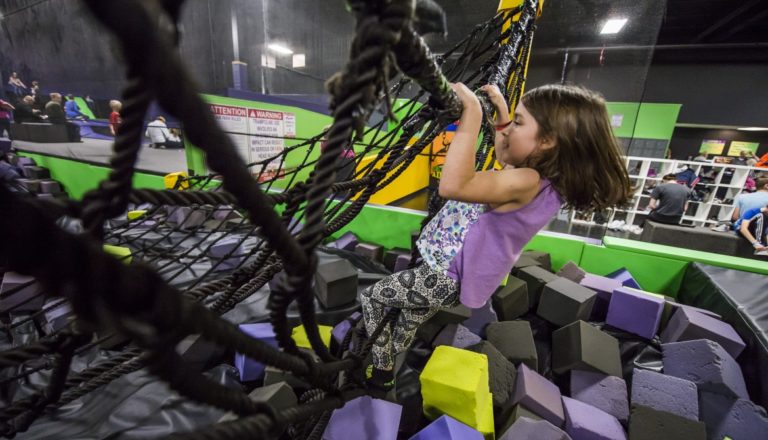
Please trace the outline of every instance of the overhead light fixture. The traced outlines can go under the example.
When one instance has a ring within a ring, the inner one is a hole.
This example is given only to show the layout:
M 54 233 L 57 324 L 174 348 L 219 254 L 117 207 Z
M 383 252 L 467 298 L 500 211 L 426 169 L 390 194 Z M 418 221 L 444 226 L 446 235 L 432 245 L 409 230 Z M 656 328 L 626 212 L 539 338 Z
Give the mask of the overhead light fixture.
M 607 20 L 602 29 L 600 34 L 616 34 L 621 31 L 621 30 L 625 25 L 629 19 L 623 18 L 618 19 L 611 19 Z
M 291 49 L 283 45 L 276 43 L 270 43 L 267 47 L 274 52 L 275 52 L 282 55 L 290 55 L 294 53 Z
M 768 128 L 762 127 L 741 127 L 743 128 L 738 128 L 738 130 L 743 131 L 768 131 Z
M 305 54 L 294 54 L 292 58 L 292 67 L 295 68 L 301 68 L 306 66 L 306 59 Z

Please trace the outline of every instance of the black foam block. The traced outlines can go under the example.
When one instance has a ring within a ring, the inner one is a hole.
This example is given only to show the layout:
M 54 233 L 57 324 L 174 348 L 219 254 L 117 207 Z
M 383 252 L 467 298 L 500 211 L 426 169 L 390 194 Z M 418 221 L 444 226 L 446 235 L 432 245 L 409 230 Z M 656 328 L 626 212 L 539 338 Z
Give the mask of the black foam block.
M 203 338 L 199 335 L 190 335 L 181 341 L 177 347 L 177 351 L 181 356 L 184 361 L 185 368 L 189 368 L 193 371 L 203 371 L 216 365 L 219 359 L 225 355 L 226 351 L 222 346 L 211 342 Z
M 523 406 L 522 404 L 516 404 L 499 412 L 495 420 L 496 431 L 497 435 L 503 435 L 516 421 L 522 417 L 525 417 L 535 421 L 545 420 L 544 419 Z
M 562 374 L 574 369 L 579 370 L 598 372 L 608 375 L 622 377 L 622 370 L 618 340 L 583 321 L 577 321 L 552 333 L 553 354 L 552 359 L 552 368 L 555 373 Z
M 41 180 L 39 191 L 44 194 L 56 194 L 61 192 L 61 187 L 59 183 L 53 180 Z
M 530 324 L 528 321 L 519 320 L 517 321 L 506 321 L 489 324 L 486 330 L 488 341 L 494 345 L 505 358 L 516 365 L 523 363 L 533 370 L 538 372 L 538 357 Z
M 35 193 L 39 192 L 40 188 L 40 180 L 36 180 L 32 179 L 23 178 L 21 179 L 17 179 L 15 182 L 20 186 L 26 190 L 30 192 Z
M 296 406 L 298 402 L 297 397 L 290 385 L 286 382 L 278 382 L 272 384 L 260 387 L 255 389 L 249 394 L 249 398 L 255 402 L 264 403 L 268 405 L 278 412 Z M 228 413 L 220 419 L 219 423 L 238 419 L 234 413 Z
M 557 326 L 564 326 L 578 320 L 588 320 L 591 314 L 597 295 L 594 291 L 564 278 L 557 278 L 544 286 L 537 310 L 537 314 L 549 322 Z
M 431 318 L 419 327 L 416 334 L 419 339 L 431 344 L 436 335 L 440 332 L 445 325 L 450 324 L 459 324 L 470 318 L 471 314 L 471 310 L 463 305 L 460 304 L 450 309 L 441 309 Z
M 501 407 L 507 404 L 511 399 L 513 395 L 517 376 L 516 367 L 499 352 L 494 345 L 487 341 L 483 341 L 467 348 L 468 350 L 486 355 L 488 359 L 489 379 L 489 386 L 493 401 L 494 407 Z
M 705 440 L 707 437 L 704 423 L 688 419 L 677 415 L 662 411 L 658 411 L 641 405 L 633 405 L 631 412 L 629 426 L 629 438 L 633 440 L 655 440 L 668 439 Z
M 318 266 L 315 278 L 316 295 L 321 304 L 326 308 L 333 308 L 340 307 L 355 301 L 357 296 L 358 278 L 358 273 L 356 268 L 347 260 L 339 259 Z
M 499 321 L 507 321 L 515 319 L 523 315 L 529 311 L 529 301 L 527 285 L 523 280 L 510 275 L 506 285 L 499 287 L 492 297 L 492 305 L 498 317 Z
M 557 279 L 557 276 L 539 266 L 531 266 L 520 269 L 517 273 L 517 277 L 526 282 L 527 286 L 529 302 L 530 307 L 535 308 L 538 304 L 543 289 L 546 284 Z
M 384 253 L 383 262 L 386 267 L 391 271 L 395 271 L 395 265 L 399 256 L 403 255 L 410 258 L 411 254 L 410 250 L 399 248 L 396 248 L 389 250 Z
M 529 250 L 522 253 L 521 257 L 526 257 L 531 258 L 538 262 L 541 267 L 548 271 L 552 271 L 551 257 L 549 253 Z
M 524 268 L 533 266 L 542 267 L 542 264 L 534 258 L 529 256 L 521 255 L 515 263 L 511 272 L 513 274 L 517 274 L 520 270 Z
M 40 180 L 43 179 L 50 179 L 50 173 L 48 169 L 43 167 L 35 166 L 24 166 L 22 169 L 23 176 L 30 179 Z

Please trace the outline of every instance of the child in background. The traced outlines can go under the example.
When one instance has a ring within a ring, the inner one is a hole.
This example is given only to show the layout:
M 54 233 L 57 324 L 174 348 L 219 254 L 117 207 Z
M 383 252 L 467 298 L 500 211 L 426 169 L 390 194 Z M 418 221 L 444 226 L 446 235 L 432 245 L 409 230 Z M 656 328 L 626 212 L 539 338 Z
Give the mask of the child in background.
M 463 104 L 463 111 L 457 131 L 448 151 L 439 187 L 440 195 L 449 200 L 425 227 L 417 243 L 423 259 L 419 266 L 388 276 L 360 294 L 364 321 L 369 336 L 379 326 L 390 306 L 401 310 L 393 326 L 386 326 L 373 345 L 373 364 L 368 373 L 369 385 L 385 391 L 394 385 L 394 356 L 409 347 L 418 327 L 442 308 L 452 308 L 460 303 L 471 308 L 479 308 L 485 305 L 517 260 L 527 242 L 554 217 L 562 205 L 579 210 L 600 210 L 626 203 L 631 197 L 630 181 L 616 139 L 613 135 L 604 99 L 597 94 L 579 87 L 554 85 L 540 87 L 525 93 L 511 118 L 504 96 L 495 85 L 482 88 L 497 108 L 495 150 L 496 158 L 503 170 L 475 172 L 475 150 L 483 115 L 477 96 L 463 84 L 454 84 L 453 88 Z
M 760 256 L 768 256 L 768 206 L 764 206 L 746 211 L 740 220 L 739 230 L 742 236 L 751 243 L 755 250 L 753 255 Z
M 117 100 L 111 100 L 109 104 L 112 111 L 109 118 L 110 131 L 112 136 L 116 136 L 119 128 L 122 123 L 122 119 L 120 113 L 122 107 L 122 103 Z

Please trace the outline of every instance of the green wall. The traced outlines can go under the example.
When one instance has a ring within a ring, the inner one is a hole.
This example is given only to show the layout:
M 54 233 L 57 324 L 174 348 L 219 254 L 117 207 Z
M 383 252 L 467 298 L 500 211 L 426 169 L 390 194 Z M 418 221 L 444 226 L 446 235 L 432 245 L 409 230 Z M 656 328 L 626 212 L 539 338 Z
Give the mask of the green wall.
M 110 169 L 106 167 L 34 153 L 20 152 L 21 156 L 33 158 L 37 164 L 50 170 L 51 177 L 64 185 L 66 191 L 72 198 L 79 199 L 88 191 L 97 187 L 100 181 L 108 176 Z M 133 179 L 134 187 L 139 188 L 164 189 L 163 176 L 141 173 L 135 173 Z
M 608 102 L 607 106 L 610 117 L 619 114 L 623 115 L 623 120 L 620 127 L 614 127 L 614 132 L 617 137 L 667 140 L 671 139 L 682 104 L 660 103 L 644 103 Z

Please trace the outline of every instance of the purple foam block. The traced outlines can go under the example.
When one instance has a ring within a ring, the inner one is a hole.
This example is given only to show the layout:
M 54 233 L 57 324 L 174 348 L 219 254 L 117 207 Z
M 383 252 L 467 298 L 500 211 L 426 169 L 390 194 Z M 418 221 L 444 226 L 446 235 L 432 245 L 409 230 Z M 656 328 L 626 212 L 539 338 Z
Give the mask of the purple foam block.
M 673 308 L 673 311 L 675 311 L 682 308 L 691 311 L 695 311 L 706 315 L 719 320 L 722 320 L 722 316 L 712 311 L 688 305 L 678 303 L 674 301 L 667 299 L 667 303 Z
M 609 278 L 587 273 L 579 284 L 596 292 L 597 294 L 591 316 L 592 320 L 600 321 L 604 320 L 614 291 L 622 287 L 622 285 L 619 281 Z
M 354 252 L 357 254 L 374 261 L 381 261 L 383 254 L 383 248 L 378 245 L 367 243 L 359 243 L 354 247 Z
M 611 415 L 599 409 L 587 404 L 571 398 L 563 397 L 563 406 L 566 418 L 566 432 L 570 435 L 573 440 L 626 440 L 626 435 L 621 425 L 617 419 Z
M 765 409 L 747 400 L 730 398 L 716 393 L 702 392 L 700 399 L 700 411 L 701 419 L 706 426 L 707 433 L 709 438 L 718 439 L 729 437 L 734 440 L 746 439 L 750 440 L 764 438 L 768 435 L 768 416 Z
M 264 375 L 265 365 L 261 363 L 251 359 L 240 353 L 236 353 L 234 363 L 235 367 L 239 370 L 240 381 L 251 381 L 260 379 Z M 278 346 L 271 323 L 257 323 L 255 324 L 244 324 L 239 326 L 240 330 L 253 338 L 258 339 L 274 347 Z
M 398 255 L 397 259 L 396 259 L 394 267 L 393 272 L 399 272 L 403 270 L 405 270 L 409 267 L 411 260 L 411 256 L 409 255 Z
M 483 440 L 483 435 L 478 431 L 446 415 L 443 415 L 413 436 L 408 440 Z
M 43 287 L 31 277 L 12 272 L 6 272 L 3 277 L 0 287 L 0 313 L 6 312 L 11 310 L 15 312 L 27 312 L 40 310 L 44 302 Z
M 401 417 L 402 409 L 400 405 L 383 400 L 374 399 L 368 396 L 363 396 L 346 403 L 343 407 L 334 411 L 323 435 L 323 440 L 375 439 L 383 440 L 396 440 Z
M 717 343 L 709 340 L 695 340 L 689 341 L 663 344 L 662 349 L 664 373 L 673 376 L 692 381 L 696 384 L 699 390 L 711 391 L 745 399 L 749 399 L 742 372 L 737 362 Z
M 436 347 L 440 345 L 446 345 L 464 349 L 470 346 L 480 343 L 482 340 L 479 336 L 472 332 L 461 324 L 448 324 L 441 330 L 432 342 L 432 346 Z
M 608 309 L 606 320 L 607 324 L 617 328 L 637 335 L 647 339 L 653 339 L 657 332 L 660 324 L 665 302 L 662 298 L 637 291 L 630 288 L 620 287 L 612 295 Z
M 625 267 L 611 273 L 605 276 L 608 278 L 614 279 L 620 282 L 623 286 L 637 289 L 642 290 L 642 288 L 639 284 L 633 277 L 629 271 Z
M 168 207 L 168 221 L 176 224 L 184 228 L 195 228 L 201 226 L 207 219 L 207 213 L 202 209 L 183 206 L 175 206 L 173 207 Z
M 362 316 L 360 312 L 354 312 L 349 318 L 345 319 L 339 323 L 334 327 L 332 331 L 332 335 L 334 339 L 339 345 L 343 343 L 343 341 L 350 330 L 353 326 L 353 322 L 357 322 Z M 350 341 L 350 348 L 353 348 L 354 344 L 354 341 Z
M 208 251 L 214 266 L 213 270 L 217 271 L 234 270 L 240 265 L 245 257 L 241 244 L 241 238 L 237 237 L 230 237 L 219 240 L 210 247 Z
M 699 411 L 697 386 L 693 382 L 672 376 L 641 369 L 635 369 L 633 373 L 631 399 L 633 405 L 639 404 L 653 409 L 670 413 L 693 420 L 698 421 Z
M 328 246 L 349 251 L 354 251 L 356 246 L 359 242 L 356 236 L 351 232 L 346 232 L 337 240 L 328 245 Z
M 547 421 L 541 420 L 536 421 L 526 417 L 521 417 L 497 440 L 572 440 L 570 436 Z
M 238 220 L 243 218 L 240 213 L 236 211 L 233 207 L 229 206 L 217 206 L 213 212 L 213 218 L 217 220 L 224 221 L 232 219 L 233 220 Z
M 550 382 L 545 378 L 529 368 L 522 362 L 518 368 L 517 380 L 514 393 L 511 404 L 521 404 L 536 414 L 558 427 L 562 426 L 564 422 L 564 416 L 560 390 L 557 386 Z
M 574 282 L 579 283 L 584 279 L 587 274 L 586 272 L 573 262 L 570 261 L 564 265 L 557 274 L 557 276 L 568 279 Z
M 26 157 L 18 157 L 17 160 L 16 165 L 17 167 L 36 166 L 36 163 L 34 159 Z
M 579 370 L 572 370 L 570 386 L 571 392 L 571 397 L 593 406 L 613 416 L 621 422 L 626 423 L 629 418 L 629 413 L 628 396 L 626 382 L 621 378 L 614 376 L 609 376 L 598 373 Z
M 709 339 L 721 345 L 734 359 L 738 357 L 745 347 L 745 343 L 736 332 L 731 325 L 706 315 L 690 309 L 684 308 L 679 308 L 673 315 L 663 332 L 660 334 L 662 343 L 675 342 L 702 339 Z
M 485 337 L 485 329 L 487 325 L 493 322 L 498 322 L 498 318 L 496 313 L 493 309 L 490 300 L 484 305 L 477 309 L 471 309 L 471 313 L 470 318 L 464 321 L 463 325 L 472 332 L 482 337 Z

